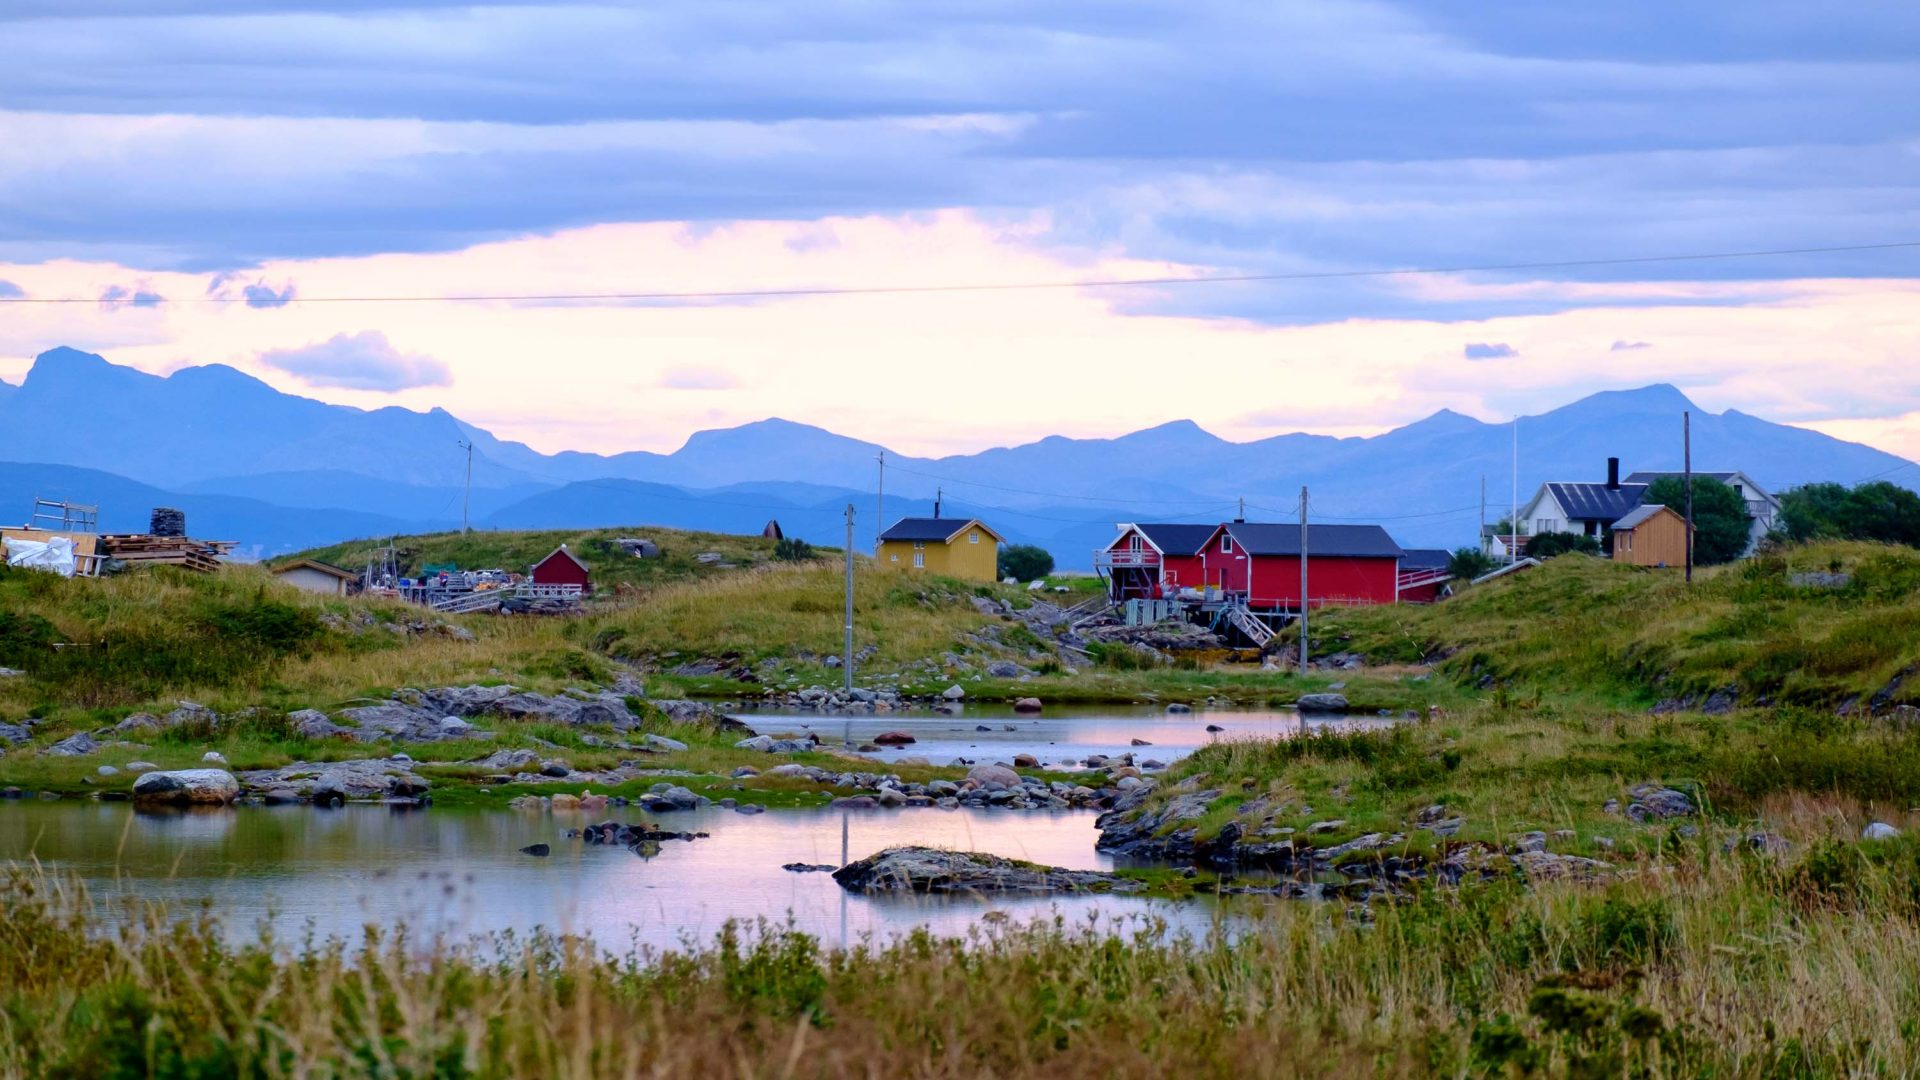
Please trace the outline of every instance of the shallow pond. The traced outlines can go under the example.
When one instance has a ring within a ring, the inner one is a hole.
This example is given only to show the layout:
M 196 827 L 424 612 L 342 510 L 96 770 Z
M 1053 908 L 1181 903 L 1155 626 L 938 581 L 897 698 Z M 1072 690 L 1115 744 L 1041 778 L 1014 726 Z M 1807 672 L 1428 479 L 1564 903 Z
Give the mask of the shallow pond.
M 906 746 L 880 748 L 862 755 L 881 763 L 905 757 L 923 757 L 940 766 L 958 758 L 970 761 L 1010 761 L 1017 754 L 1031 754 L 1046 766 L 1077 765 L 1091 754 L 1114 755 L 1131 752 L 1138 758 L 1172 762 L 1209 743 L 1223 740 L 1288 738 L 1312 731 L 1340 731 L 1391 726 L 1396 720 L 1386 717 L 1305 715 L 1290 709 L 1198 709 L 1186 714 L 1169 714 L 1163 706 L 1049 706 L 1040 714 L 1020 714 L 1005 706 L 968 705 L 952 715 L 919 710 L 888 713 L 847 715 L 747 709 L 729 713 L 763 733 L 776 734 L 814 732 L 827 744 L 867 744 L 883 732 L 902 731 L 917 740 Z M 1209 733 L 1210 725 L 1224 730 Z
M 729 919 L 786 922 L 835 944 L 922 928 L 959 935 L 996 912 L 1021 921 L 1058 914 L 1072 921 L 1162 918 L 1181 931 L 1203 931 L 1222 916 L 1212 901 L 1159 902 L 1125 897 L 850 896 L 827 873 L 787 871 L 787 863 L 839 865 L 893 845 L 915 844 L 979 851 L 1075 869 L 1112 869 L 1115 860 L 1095 850 L 1094 812 L 911 809 L 879 810 L 788 809 L 749 816 L 715 808 L 652 816 L 632 807 L 594 816 L 472 809 L 249 807 L 183 814 L 137 812 L 124 803 L 0 801 L 0 862 L 38 861 L 83 877 L 101 896 L 121 893 L 186 905 L 208 900 L 231 933 L 247 934 L 268 918 L 284 937 L 305 931 L 353 940 L 368 923 L 454 937 L 539 927 L 590 934 L 609 949 L 635 942 L 661 949 L 710 940 Z M 1049 763 L 1128 751 L 1172 761 L 1213 740 L 1296 736 L 1304 731 L 1384 725 L 1380 718 L 1304 718 L 1292 711 L 1217 711 L 1170 715 L 1158 707 L 1051 708 L 1037 717 L 1002 708 L 971 706 L 957 715 L 915 712 L 850 717 L 740 712 L 763 732 L 818 730 L 824 739 L 864 741 L 886 729 L 911 732 L 918 743 L 868 756 L 883 763 L 906 755 L 1003 761 L 1027 752 Z M 657 855 L 644 859 L 621 847 L 587 846 L 563 833 L 604 817 L 710 834 L 707 838 L 662 844 Z M 549 857 L 522 855 L 522 846 L 549 843 Z

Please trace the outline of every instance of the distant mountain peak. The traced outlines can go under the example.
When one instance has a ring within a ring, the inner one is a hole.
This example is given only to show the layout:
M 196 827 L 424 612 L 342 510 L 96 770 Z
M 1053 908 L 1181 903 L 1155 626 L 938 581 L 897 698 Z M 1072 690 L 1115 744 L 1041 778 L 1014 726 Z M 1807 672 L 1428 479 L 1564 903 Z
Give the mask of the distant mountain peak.
M 1704 415 L 1715 415 L 1705 412 L 1674 384 L 1661 382 L 1635 388 L 1599 391 L 1545 414 L 1549 416 L 1570 414 L 1672 412 L 1689 411 Z

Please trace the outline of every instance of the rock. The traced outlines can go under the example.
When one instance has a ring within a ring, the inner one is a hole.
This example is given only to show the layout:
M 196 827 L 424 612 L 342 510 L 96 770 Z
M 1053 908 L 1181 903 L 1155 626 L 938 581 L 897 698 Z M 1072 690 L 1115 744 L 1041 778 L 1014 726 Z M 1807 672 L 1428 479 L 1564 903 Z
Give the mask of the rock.
M 658 785 L 655 789 L 640 797 L 639 802 L 648 810 L 654 812 L 665 812 L 695 809 L 701 804 L 701 797 L 682 786 Z
M 756 735 L 749 738 L 743 739 L 734 744 L 735 748 L 753 751 L 764 752 L 770 751 L 775 740 L 769 735 Z
M 226 765 L 227 762 L 223 755 L 216 751 L 209 751 L 202 755 L 202 762 L 208 764 Z
M 689 748 L 687 743 L 654 733 L 647 733 L 642 740 L 642 744 L 645 748 L 668 752 L 686 752 Z
M 1220 733 L 1226 730 L 1224 727 L 1219 725 L 1209 723 L 1211 724 L 1206 725 L 1204 730 L 1210 733 Z
M 580 800 L 578 796 L 568 793 L 556 793 L 548 798 L 548 807 L 555 812 L 564 812 L 577 811 L 580 807 Z
M 88 755 L 96 751 L 99 747 L 89 734 L 81 731 L 59 741 L 48 748 L 45 753 L 50 756 L 73 757 Z
M 960 686 L 955 684 L 949 686 L 946 690 L 942 692 L 941 697 L 948 701 L 959 701 L 965 698 L 967 692 Z
M 818 872 L 824 872 L 831 873 L 839 868 L 830 864 L 812 864 L 795 862 L 782 865 L 782 869 L 791 872 L 799 873 Z
M 555 778 L 564 778 L 571 774 L 572 769 L 569 763 L 560 759 L 551 759 L 541 763 L 540 775 Z
M 1137 747 L 1153 745 L 1149 740 L 1138 738 L 1131 739 L 1130 745 Z
M 1512 862 L 1531 880 L 1561 879 L 1594 880 L 1607 876 L 1611 868 L 1609 864 L 1596 860 L 1577 856 L 1556 854 L 1543 851 L 1531 851 L 1512 855 Z
M 1511 849 L 1516 853 L 1542 852 L 1546 850 L 1547 842 L 1547 835 L 1539 830 L 1523 834 L 1516 839 Z
M 735 812 L 740 814 L 749 815 L 757 815 L 765 812 L 765 807 L 757 804 L 741 804 L 735 807 Z
M 1016 713 L 1028 714 L 1041 712 L 1044 706 L 1042 700 L 1036 697 L 1021 697 L 1014 702 L 1013 708 Z
M 536 857 L 546 857 L 550 855 L 551 849 L 548 843 L 536 843 L 518 849 L 521 853 Z
M 31 729 L 25 725 L 0 722 L 0 740 L 16 745 L 26 744 L 32 737 Z
M 829 804 L 829 808 L 848 809 L 869 809 L 877 807 L 879 803 L 875 797 L 867 796 L 838 797 Z
M 261 797 L 265 804 L 271 806 L 279 806 L 296 804 L 301 801 L 298 793 L 292 787 L 275 787 L 264 792 Z
M 965 778 L 981 787 L 991 787 L 995 785 L 1006 788 L 1018 787 L 1021 783 L 1020 775 L 1004 765 L 982 764 L 972 767 Z
M 1343 819 L 1332 819 L 1314 822 L 1307 827 L 1306 831 L 1307 835 L 1319 835 L 1333 832 L 1345 826 L 1347 822 Z
M 1166 706 L 1165 713 L 1172 715 L 1183 715 L 1190 714 L 1194 711 L 1191 706 L 1183 703 L 1174 702 Z
M 908 797 L 898 789 L 890 786 L 883 786 L 876 792 L 875 799 L 879 805 L 885 807 L 895 807 L 905 805 Z
M 143 761 L 134 761 L 128 763 L 124 768 L 130 772 L 143 772 L 155 770 L 159 767 L 154 763 Z
M 492 754 L 473 763 L 476 767 L 493 771 L 519 769 L 532 764 L 538 760 L 538 754 L 534 751 L 526 748 L 499 749 Z
M 144 712 L 136 712 L 119 721 L 113 729 L 116 734 L 127 736 L 136 736 L 158 732 L 163 726 L 161 719 L 153 714 Z
M 1038 768 L 1040 764 L 1039 760 L 1032 754 L 1022 754 L 1015 755 L 1013 765 L 1017 768 Z
M 117 775 L 120 770 L 114 766 L 108 765 L 102 765 L 97 767 L 96 771 L 97 775 L 104 777 L 111 777 Z
M 440 730 L 448 735 L 458 737 L 465 737 L 473 733 L 473 725 L 458 716 L 449 715 L 441 718 L 439 724 Z
M 427 780 L 411 773 L 399 773 L 389 777 L 387 790 L 389 795 L 396 798 L 407 798 L 416 799 L 424 796 L 428 793 L 429 784 Z
M 350 729 L 337 725 L 322 711 L 311 709 L 304 709 L 287 714 L 288 725 L 303 738 L 318 739 L 353 736 Z
M 1889 823 L 1876 821 L 1866 825 L 1861 834 L 1861 839 L 1872 841 L 1894 839 L 1901 835 L 1900 830 Z
M 1458 834 L 1464 826 L 1465 822 L 1464 817 L 1457 817 L 1448 818 L 1419 827 L 1431 830 L 1432 835 L 1439 838 L 1450 838 Z
M 241 787 L 233 775 L 220 769 L 192 769 L 186 770 L 149 772 L 140 776 L 133 785 L 133 797 L 138 802 L 166 804 L 226 805 L 237 799 Z
M 1343 694 L 1327 692 L 1328 693 L 1311 693 L 1300 696 L 1296 703 L 1296 707 L 1303 712 L 1342 713 L 1349 711 L 1349 701 Z
M 859 892 L 957 893 L 1136 892 L 1147 887 L 1144 882 L 1098 871 L 1075 871 L 1018 862 L 995 855 L 917 847 L 890 848 L 834 871 L 832 876 L 845 890 Z
M 987 665 L 985 673 L 988 677 L 1004 679 L 1016 679 L 1029 674 L 1028 670 L 1020 665 L 1009 660 L 996 660 Z
M 1696 811 L 1688 796 L 1680 791 L 1651 784 L 1641 784 L 1628 791 L 1633 801 L 1626 807 L 1626 815 L 1635 822 L 1690 816 Z
M 894 746 L 912 744 L 917 742 L 916 738 L 907 732 L 894 730 L 881 733 L 872 738 L 872 742 L 879 745 Z

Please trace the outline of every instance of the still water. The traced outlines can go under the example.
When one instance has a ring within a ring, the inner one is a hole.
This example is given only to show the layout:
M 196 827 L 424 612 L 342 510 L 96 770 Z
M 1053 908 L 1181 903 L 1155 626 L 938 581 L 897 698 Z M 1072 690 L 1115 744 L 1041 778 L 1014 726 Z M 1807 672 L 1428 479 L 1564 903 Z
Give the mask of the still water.
M 99 896 L 129 895 L 181 904 L 209 901 L 230 933 L 245 935 L 267 920 L 282 934 L 355 939 L 367 924 L 456 939 L 498 931 L 544 929 L 589 934 L 608 949 L 638 944 L 664 949 L 709 941 L 727 921 L 764 919 L 791 924 L 832 944 L 888 937 L 922 926 L 941 934 L 963 934 L 986 918 L 1096 920 L 1106 925 L 1160 917 L 1181 931 L 1202 932 L 1221 917 L 1220 905 L 1207 901 L 1161 902 L 1122 897 L 915 897 L 849 895 L 825 873 L 788 871 L 785 863 L 839 865 L 891 846 L 913 844 L 979 851 L 1075 869 L 1113 869 L 1113 859 L 1096 851 L 1093 811 L 783 809 L 752 816 L 716 808 L 653 816 L 633 807 L 593 816 L 473 809 L 244 807 L 186 814 L 140 812 L 122 803 L 0 801 L 0 863 L 31 860 L 84 878 Z M 1029 752 L 1048 764 L 1128 751 L 1172 761 L 1215 739 L 1287 738 L 1306 731 L 1386 724 L 1375 718 L 1304 720 L 1294 711 L 1222 711 L 1169 715 L 1159 708 L 1050 708 L 1039 717 L 974 706 L 957 715 L 910 713 L 845 718 L 748 712 L 738 714 L 763 732 L 816 730 L 832 742 L 849 733 L 857 744 L 884 730 L 908 730 L 918 743 L 866 757 L 879 763 L 909 755 L 991 761 Z M 605 817 L 710 834 L 690 842 L 667 842 L 649 859 L 619 847 L 586 846 L 563 833 Z M 549 857 L 525 856 L 519 849 L 540 842 L 552 846 Z

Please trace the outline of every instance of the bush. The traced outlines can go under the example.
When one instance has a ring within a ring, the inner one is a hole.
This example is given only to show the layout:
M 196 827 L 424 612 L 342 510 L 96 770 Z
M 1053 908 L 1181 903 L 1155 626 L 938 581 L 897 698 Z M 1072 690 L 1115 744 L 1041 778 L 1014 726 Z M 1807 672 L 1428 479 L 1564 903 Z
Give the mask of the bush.
M 1822 539 L 1852 539 L 1920 546 L 1920 495 L 1887 481 L 1874 481 L 1849 489 L 1837 483 L 1808 484 L 1782 494 L 1778 528 L 1790 539 L 1803 542 Z
M 1601 548 L 1596 538 L 1576 533 L 1560 531 L 1548 531 L 1536 534 L 1527 540 L 1525 552 L 1529 557 L 1545 559 L 1571 552 L 1599 555 Z
M 1010 545 L 1001 548 L 998 563 L 998 574 L 1001 578 L 1012 577 L 1021 581 L 1030 581 L 1043 578 L 1054 570 L 1054 559 L 1046 550 L 1035 545 Z
M 1714 565 L 1732 561 L 1745 553 L 1750 537 L 1751 522 L 1744 499 L 1727 484 L 1708 477 L 1694 476 L 1693 483 L 1694 558 L 1698 565 Z M 1686 514 L 1686 485 L 1682 478 L 1662 477 L 1648 487 L 1644 503 L 1665 505 L 1682 515 Z
M 808 542 L 802 539 L 790 537 L 784 537 L 776 541 L 774 548 L 774 558 L 784 561 L 804 561 L 815 557 L 814 549 Z
M 1448 571 L 1455 578 L 1472 580 L 1492 571 L 1498 564 L 1492 557 L 1473 547 L 1462 547 L 1452 552 L 1448 562 Z

